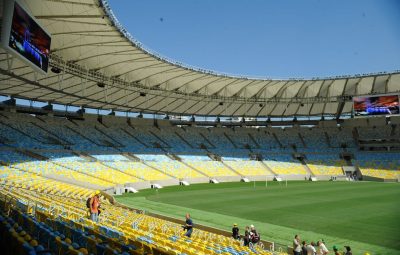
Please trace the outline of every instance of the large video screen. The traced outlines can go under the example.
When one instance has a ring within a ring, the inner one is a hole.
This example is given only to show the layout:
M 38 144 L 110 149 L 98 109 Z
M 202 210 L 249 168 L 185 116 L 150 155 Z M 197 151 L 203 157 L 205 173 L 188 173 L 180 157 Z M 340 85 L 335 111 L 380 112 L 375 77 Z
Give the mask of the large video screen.
M 49 63 L 49 54 L 50 50 L 51 38 L 39 25 L 17 2 L 14 2 L 14 6 L 9 39 L 8 46 L 22 56 L 27 60 L 39 68 L 44 72 L 47 72 L 48 67 Z
M 375 96 L 355 97 L 353 98 L 354 108 L 354 112 L 355 116 L 359 116 L 382 115 L 390 115 L 399 114 L 399 95 L 383 95 L 379 96 Z

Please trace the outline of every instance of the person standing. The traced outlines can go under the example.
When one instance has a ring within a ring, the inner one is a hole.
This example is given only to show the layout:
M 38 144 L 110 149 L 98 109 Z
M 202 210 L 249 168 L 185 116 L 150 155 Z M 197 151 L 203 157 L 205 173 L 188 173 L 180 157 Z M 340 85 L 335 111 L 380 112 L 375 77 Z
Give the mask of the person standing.
M 334 255 L 340 255 L 339 250 L 338 252 L 338 248 L 335 244 L 333 247 Z
M 308 251 L 307 253 L 307 246 L 306 241 L 303 241 L 302 244 L 302 249 L 301 247 L 302 251 L 302 255 L 307 255 Z
M 254 244 L 258 243 L 260 240 L 260 236 L 256 229 L 254 225 L 251 225 L 250 228 L 250 242 Z
M 325 255 L 329 253 L 329 251 L 326 247 L 324 243 L 320 240 L 317 242 L 318 248 L 318 253 L 316 254 L 321 255 Z
M 236 240 L 238 240 L 240 237 L 239 233 L 239 229 L 236 223 L 233 225 L 232 232 L 232 237 Z
M 307 245 L 307 255 L 316 255 L 316 250 L 314 246 L 316 245 L 314 244 L 316 243 L 312 242 L 311 243 Z
M 300 238 L 297 234 L 296 234 L 293 241 L 293 254 L 296 255 L 301 255 L 302 251 L 301 243 Z
M 97 190 L 92 198 L 91 197 L 90 204 L 90 217 L 92 221 L 97 222 L 98 222 L 99 209 L 100 205 L 100 201 L 99 194 L 100 196 L 100 191 Z
M 250 241 L 250 230 L 249 226 L 247 226 L 245 227 L 244 242 L 244 246 L 248 246 Z
M 185 236 L 190 238 L 193 231 L 193 222 L 191 218 L 189 213 L 187 213 L 185 219 L 186 217 L 184 229 L 186 230 Z
M 346 248 L 346 252 L 343 254 L 348 255 L 352 255 L 351 247 L 349 246 L 343 246 Z

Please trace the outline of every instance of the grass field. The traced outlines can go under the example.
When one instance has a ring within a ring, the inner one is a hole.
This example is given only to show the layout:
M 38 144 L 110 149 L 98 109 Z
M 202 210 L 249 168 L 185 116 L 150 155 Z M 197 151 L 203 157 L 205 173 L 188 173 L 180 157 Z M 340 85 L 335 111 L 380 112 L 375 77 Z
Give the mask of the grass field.
M 242 230 L 247 225 L 254 224 L 261 233 L 262 239 L 271 241 L 290 246 L 294 235 L 299 234 L 303 240 L 309 241 L 313 240 L 324 239 L 329 249 L 334 245 L 351 245 L 354 254 L 362 254 L 367 251 L 371 254 L 400 254 L 400 183 L 350 182 L 314 182 L 292 181 L 286 187 L 284 183 L 268 182 L 268 188 L 265 187 L 265 182 L 245 183 L 198 184 L 185 187 L 181 186 L 168 187 L 158 190 L 143 190 L 136 194 L 125 194 L 115 198 L 120 202 L 132 207 L 142 209 L 177 218 L 183 218 L 186 212 L 191 212 L 194 222 L 223 229 L 230 230 L 232 223 L 238 223 Z

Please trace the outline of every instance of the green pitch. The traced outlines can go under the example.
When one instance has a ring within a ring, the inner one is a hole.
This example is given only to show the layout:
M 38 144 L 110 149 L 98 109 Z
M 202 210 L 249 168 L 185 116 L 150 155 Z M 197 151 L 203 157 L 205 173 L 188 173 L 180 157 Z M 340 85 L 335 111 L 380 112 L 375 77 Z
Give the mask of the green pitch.
M 185 213 L 190 212 L 194 222 L 230 231 L 232 223 L 238 223 L 241 230 L 247 225 L 253 224 L 261 233 L 261 238 L 285 245 L 290 245 L 295 234 L 299 234 L 303 240 L 310 241 L 324 239 L 329 249 L 334 245 L 351 245 L 354 254 L 362 254 L 366 252 L 373 254 L 400 254 L 400 183 L 350 182 L 312 182 L 294 181 L 288 183 L 287 188 L 285 183 L 269 182 L 267 188 L 264 182 L 246 183 L 197 184 L 186 187 L 182 186 L 166 187 L 159 190 L 143 190 L 136 194 L 127 194 L 115 197 L 118 201 L 132 207 L 182 219 Z

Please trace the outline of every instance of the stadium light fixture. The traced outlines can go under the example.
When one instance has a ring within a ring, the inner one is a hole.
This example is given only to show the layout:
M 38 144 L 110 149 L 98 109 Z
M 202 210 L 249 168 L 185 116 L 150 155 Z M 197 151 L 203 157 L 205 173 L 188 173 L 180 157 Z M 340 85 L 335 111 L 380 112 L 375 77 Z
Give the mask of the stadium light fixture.
M 10 99 L 3 101 L 3 104 L 10 106 L 16 106 L 16 99 L 12 97 Z
M 52 67 L 51 70 L 53 73 L 57 74 L 61 73 L 61 69 L 57 67 Z
M 85 108 L 83 106 L 76 112 L 79 114 L 84 114 L 85 112 Z
M 47 102 L 49 103 L 41 108 L 48 111 L 53 111 L 53 104 L 52 106 L 51 102 Z
M 105 87 L 105 83 L 101 82 L 98 82 L 97 85 L 98 87 L 103 88 Z

